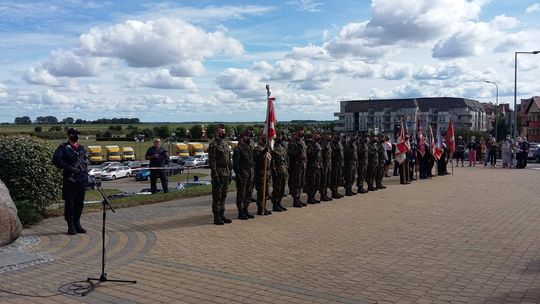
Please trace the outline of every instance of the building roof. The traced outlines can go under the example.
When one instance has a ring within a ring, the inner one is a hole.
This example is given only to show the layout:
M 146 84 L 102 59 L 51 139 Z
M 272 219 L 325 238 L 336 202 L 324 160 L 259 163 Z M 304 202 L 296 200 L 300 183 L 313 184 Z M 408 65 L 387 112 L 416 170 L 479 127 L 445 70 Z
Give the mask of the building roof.
M 412 108 L 419 107 L 421 112 L 427 112 L 430 108 L 434 108 L 440 111 L 447 111 L 454 108 L 460 108 L 467 107 L 477 111 L 484 112 L 484 108 L 481 103 L 475 100 L 451 97 L 425 97 L 421 98 L 391 99 L 367 100 L 349 100 L 345 106 L 345 112 L 363 112 L 372 109 L 375 111 L 382 111 L 387 108 L 395 111 L 402 108 Z
M 522 99 L 521 102 L 525 106 L 520 109 L 523 109 L 523 114 L 527 114 L 529 112 L 530 108 L 534 102 L 536 104 L 539 109 L 540 107 L 540 97 L 536 96 L 529 99 Z

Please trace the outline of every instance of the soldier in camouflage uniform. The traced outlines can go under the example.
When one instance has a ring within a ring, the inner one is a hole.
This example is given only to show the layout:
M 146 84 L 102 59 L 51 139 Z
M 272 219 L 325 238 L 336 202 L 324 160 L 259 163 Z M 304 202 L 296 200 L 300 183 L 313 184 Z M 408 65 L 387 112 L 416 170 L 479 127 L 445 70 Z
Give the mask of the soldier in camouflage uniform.
M 377 190 L 373 185 L 375 177 L 378 161 L 378 154 L 375 135 L 370 135 L 370 138 L 368 144 L 368 162 L 366 176 L 366 180 L 368 187 L 368 191 L 373 191 Z
M 322 161 L 322 149 L 319 143 L 320 141 L 320 134 L 312 134 L 309 138 L 306 144 L 307 148 L 306 152 L 307 156 L 306 183 L 306 191 L 308 195 L 307 204 L 313 204 L 320 203 L 320 200 L 316 200 L 315 197 L 316 192 L 319 190 L 321 177 Z
M 329 140 L 329 134 L 323 133 L 321 140 L 321 156 L 322 158 L 321 171 L 320 188 L 319 186 L 320 197 L 321 201 L 332 201 L 332 198 L 328 197 L 327 191 L 330 186 L 331 177 L 332 159 L 332 151 L 331 146 Z
M 357 147 L 355 137 L 351 136 L 346 143 L 344 149 L 344 171 L 345 191 L 346 189 L 345 195 L 350 196 L 357 195 L 351 190 L 355 180 L 357 167 Z
M 269 197 L 269 167 L 268 162 L 270 158 L 269 148 L 266 145 L 266 139 L 263 135 L 259 137 L 258 145 L 254 149 L 254 184 L 257 191 L 257 215 L 272 215 L 271 211 L 266 210 L 266 201 Z M 265 172 L 265 165 L 267 166 Z
M 249 203 L 251 203 L 253 188 L 254 169 L 253 150 L 250 139 L 252 134 L 250 130 L 245 130 L 242 134 L 237 146 L 234 151 L 233 156 L 233 166 L 236 178 L 236 186 L 237 190 L 236 203 L 238 210 L 238 218 L 244 220 L 248 220 L 246 219 L 255 217 L 248 212 Z
M 332 156 L 331 182 L 332 198 L 340 199 L 344 196 L 338 193 L 339 186 L 342 184 L 342 177 L 343 179 L 342 173 L 344 161 L 343 147 L 340 141 L 340 134 L 334 134 L 331 142 Z
M 305 174 L 307 162 L 307 157 L 306 153 L 307 147 L 303 140 L 304 134 L 304 130 L 300 128 L 293 135 L 292 139 L 288 145 L 289 171 L 289 179 L 288 184 L 290 193 L 293 198 L 293 207 L 300 208 L 308 205 L 299 200 L 305 183 Z
M 378 162 L 376 174 L 376 188 L 379 189 L 385 189 L 386 187 L 382 185 L 382 181 L 384 176 L 384 166 L 386 162 L 386 158 L 387 156 L 386 152 L 384 148 L 384 136 L 383 134 L 379 134 L 377 145 Z
M 363 186 L 366 179 L 366 175 L 368 163 L 368 153 L 367 138 L 365 134 L 361 134 L 359 137 L 359 140 L 357 144 L 357 153 L 358 157 L 357 168 L 357 180 L 356 184 L 358 189 L 357 192 L 362 194 L 368 192 Z
M 287 150 L 284 144 L 283 139 L 283 134 L 279 133 L 275 139 L 274 149 L 271 152 L 272 159 L 271 160 L 270 169 L 272 177 L 272 201 L 273 207 L 272 211 L 280 212 L 283 211 L 287 211 L 287 209 L 283 206 L 281 202 L 284 196 L 285 192 L 285 188 L 287 183 L 288 177 L 288 161 Z
M 225 136 L 225 132 L 224 125 L 219 125 L 216 129 L 215 138 L 209 145 L 208 149 L 209 165 L 211 170 L 212 190 L 212 211 L 214 215 L 214 224 L 218 225 L 222 225 L 225 223 L 231 223 L 230 219 L 226 218 L 224 214 L 225 210 L 225 200 L 231 175 L 232 166 L 230 156 L 231 152 L 228 144 L 224 142 Z

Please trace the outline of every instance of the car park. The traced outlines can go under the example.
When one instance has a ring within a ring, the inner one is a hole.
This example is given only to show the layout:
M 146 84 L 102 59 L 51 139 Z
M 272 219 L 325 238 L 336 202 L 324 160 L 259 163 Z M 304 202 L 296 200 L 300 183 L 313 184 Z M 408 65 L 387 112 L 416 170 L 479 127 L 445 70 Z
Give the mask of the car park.
M 104 180 L 114 180 L 118 178 L 124 177 L 128 177 L 131 173 L 131 169 L 128 168 L 130 167 L 124 166 L 120 166 L 116 167 L 111 167 L 109 168 L 105 171 L 101 173 L 101 179 Z
M 131 169 L 131 174 L 129 175 L 133 175 L 135 174 L 142 169 L 142 165 L 140 161 L 127 161 L 121 164 L 124 166 L 126 166 Z
M 201 167 L 207 165 L 208 165 L 208 154 L 199 154 L 201 155 L 196 155 L 188 158 L 185 162 L 185 166 L 188 167 Z
M 149 179 L 150 173 L 150 169 L 142 169 L 136 173 L 135 176 L 135 180 L 138 181 L 145 181 Z

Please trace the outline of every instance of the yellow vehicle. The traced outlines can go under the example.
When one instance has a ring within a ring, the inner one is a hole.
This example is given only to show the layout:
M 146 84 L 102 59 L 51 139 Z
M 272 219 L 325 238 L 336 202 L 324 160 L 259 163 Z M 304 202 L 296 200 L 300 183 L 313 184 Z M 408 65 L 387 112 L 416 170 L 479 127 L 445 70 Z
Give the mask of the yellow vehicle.
M 191 142 L 189 143 L 188 144 L 188 148 L 190 156 L 203 155 L 205 154 L 203 150 L 203 144 L 196 142 Z
M 122 159 L 119 146 L 106 146 L 106 150 L 107 158 L 108 161 L 121 161 Z
M 88 157 L 92 165 L 93 164 L 98 164 L 103 162 L 102 149 L 102 147 L 100 146 L 88 146 Z
M 135 153 L 134 154 L 134 149 L 131 147 L 122 147 L 122 152 L 121 154 L 122 158 L 124 161 L 131 160 L 133 161 L 136 160 Z
M 208 151 L 209 143 L 207 142 L 203 144 L 203 150 L 206 154 Z
M 188 144 L 184 143 L 176 143 L 175 146 L 175 155 L 176 155 L 180 157 L 186 157 L 190 156 L 190 154 L 188 148 Z

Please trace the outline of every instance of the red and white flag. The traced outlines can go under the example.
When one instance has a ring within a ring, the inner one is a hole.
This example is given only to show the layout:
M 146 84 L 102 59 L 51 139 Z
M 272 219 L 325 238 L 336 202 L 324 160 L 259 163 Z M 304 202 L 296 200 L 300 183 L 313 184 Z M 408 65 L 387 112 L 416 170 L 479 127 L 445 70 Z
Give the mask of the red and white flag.
M 417 148 L 422 157 L 423 156 L 425 155 L 425 139 L 423 134 L 423 130 L 420 117 L 419 116 L 417 123 Z
M 274 140 L 276 136 L 276 132 L 275 125 L 276 121 L 274 109 L 273 102 L 275 99 L 275 97 L 268 97 L 267 104 L 267 112 L 266 116 L 265 127 L 263 133 L 266 137 L 267 142 L 271 149 L 273 150 L 274 144 Z
M 406 159 L 406 154 L 409 150 L 409 146 L 407 143 L 405 136 L 405 129 L 404 124 L 402 119 L 400 123 L 400 128 L 398 132 L 398 136 L 397 138 L 395 154 L 394 156 L 396 161 L 400 164 Z
M 453 122 L 450 120 L 447 131 L 446 138 L 446 144 L 448 148 L 449 152 L 450 157 L 451 156 L 455 150 L 455 144 L 454 127 Z
M 444 152 L 444 150 L 442 144 L 442 139 L 440 131 L 440 128 L 437 128 L 437 142 L 434 151 L 434 156 L 438 161 Z

